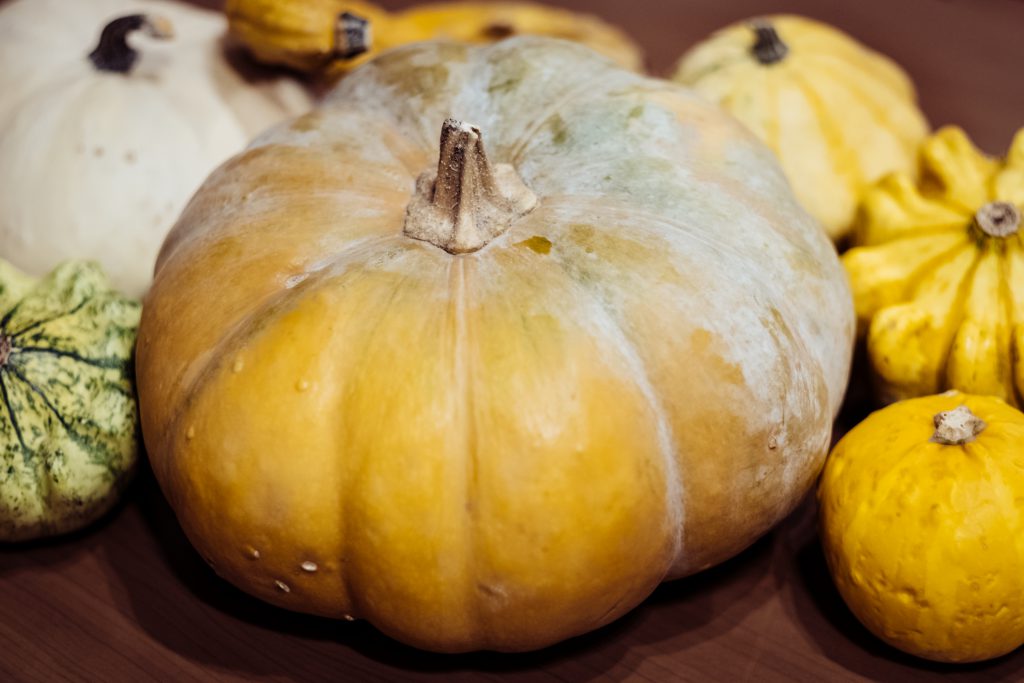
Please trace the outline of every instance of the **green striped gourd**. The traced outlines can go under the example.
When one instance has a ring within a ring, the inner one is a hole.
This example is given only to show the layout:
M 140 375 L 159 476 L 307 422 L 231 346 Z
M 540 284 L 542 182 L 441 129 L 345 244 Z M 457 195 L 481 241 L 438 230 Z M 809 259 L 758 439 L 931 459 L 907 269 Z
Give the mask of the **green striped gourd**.
M 113 291 L 102 269 L 92 262 L 67 262 L 38 282 L 0 259 L 0 541 L 20 541 L 72 531 L 92 522 L 112 506 L 134 468 L 138 453 L 137 412 L 133 383 L 132 355 L 141 306 Z

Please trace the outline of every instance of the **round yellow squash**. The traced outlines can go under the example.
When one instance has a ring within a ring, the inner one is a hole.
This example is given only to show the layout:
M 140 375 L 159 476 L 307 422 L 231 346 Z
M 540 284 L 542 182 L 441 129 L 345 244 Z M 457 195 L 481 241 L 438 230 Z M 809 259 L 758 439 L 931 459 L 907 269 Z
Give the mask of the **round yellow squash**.
M 890 401 L 935 393 L 948 388 L 998 397 L 1020 406 L 1024 377 L 1024 247 L 1020 232 L 1024 225 L 1024 130 L 1018 133 L 1005 160 L 994 160 L 978 152 L 961 129 L 948 127 L 935 134 L 922 146 L 922 181 L 917 186 L 909 175 L 891 175 L 865 193 L 862 218 L 857 231 L 857 247 L 845 253 L 843 260 L 851 280 L 861 330 L 865 332 L 879 398 Z
M 522 36 L 488 47 L 426 42 L 391 51 L 348 76 L 318 111 L 267 133 L 210 177 L 164 244 L 141 324 L 137 366 L 144 436 L 156 475 L 189 538 L 221 575 L 256 596 L 294 610 L 367 619 L 390 635 L 420 647 L 444 651 L 532 649 L 596 628 L 630 610 L 665 579 L 692 573 L 737 553 L 789 512 L 811 486 L 826 454 L 831 422 L 844 390 L 855 327 L 847 283 L 832 246 L 792 197 L 771 153 L 738 125 L 682 87 L 618 69 L 589 49 L 564 41 Z
M 904 401 L 872 414 L 842 439 L 828 459 L 818 491 L 822 543 L 836 586 L 853 612 L 872 632 L 899 649 L 924 658 L 955 663 L 995 658 L 1024 644 L 1024 472 L 1024 415 L 999 399 L 952 392 Z
M 738 118 L 776 152 L 799 200 L 835 240 L 845 237 L 851 229 L 860 195 L 865 186 L 892 171 L 914 172 L 917 147 L 927 134 L 928 124 L 918 108 L 912 83 L 898 65 L 829 25 L 801 17 L 782 15 L 744 21 L 723 29 L 685 53 L 673 77 L 716 102 Z
M 543 35 L 571 40 L 585 44 L 628 68 L 640 70 L 643 57 L 638 46 L 619 29 L 594 16 L 530 2 L 438 2 L 418 5 L 393 13 L 363 0 L 227 0 L 225 7 L 232 36 L 247 47 L 254 57 L 267 64 L 282 65 L 308 72 L 325 71 L 329 79 L 340 77 L 382 51 L 414 42 L 441 39 L 474 43 L 488 43 L 519 34 Z

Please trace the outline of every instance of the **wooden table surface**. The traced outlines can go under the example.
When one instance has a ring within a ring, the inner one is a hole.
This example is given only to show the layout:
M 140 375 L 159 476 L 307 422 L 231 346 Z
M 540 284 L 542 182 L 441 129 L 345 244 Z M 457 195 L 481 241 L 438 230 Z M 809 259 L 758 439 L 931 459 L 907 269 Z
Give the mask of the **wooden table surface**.
M 815 534 L 814 510 L 810 500 L 771 534 L 725 565 L 662 587 L 632 613 L 604 629 L 537 653 L 516 656 L 485 653 L 463 656 L 434 655 L 402 647 L 362 623 L 337 622 L 285 612 L 247 597 L 216 577 L 189 546 L 148 470 L 142 472 L 123 503 L 97 526 L 71 537 L 25 546 L 0 546 L 0 681 L 478 681 L 482 680 L 541 681 L 711 681 L 715 682 L 878 681 L 909 683 L 943 678 L 953 681 L 1024 681 L 1024 650 L 981 666 L 943 667 L 912 659 L 878 642 L 855 621 L 831 585 Z M 960 123 L 986 150 L 1002 153 L 1016 127 L 1024 125 L 1024 3 L 1020 0 L 860 0 L 853 2 L 739 0 L 564 0 L 559 4 L 593 11 L 622 26 L 645 45 L 653 72 L 664 75 L 687 45 L 724 23 L 756 14 L 782 10 L 810 14 L 833 23 L 902 62 L 919 86 L 922 103 L 933 124 Z M 838 428 L 854 423 L 867 409 L 856 386 Z

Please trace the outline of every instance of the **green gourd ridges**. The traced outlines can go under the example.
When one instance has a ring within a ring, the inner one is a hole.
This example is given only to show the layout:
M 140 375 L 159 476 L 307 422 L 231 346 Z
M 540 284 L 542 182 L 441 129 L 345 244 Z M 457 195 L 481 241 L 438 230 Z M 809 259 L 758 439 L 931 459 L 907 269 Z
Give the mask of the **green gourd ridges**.
M 113 291 L 100 267 L 93 262 L 68 262 L 38 282 L 0 260 L 0 541 L 17 541 L 68 532 L 93 521 L 112 506 L 133 470 L 138 452 L 137 411 L 133 380 L 133 350 L 141 306 Z

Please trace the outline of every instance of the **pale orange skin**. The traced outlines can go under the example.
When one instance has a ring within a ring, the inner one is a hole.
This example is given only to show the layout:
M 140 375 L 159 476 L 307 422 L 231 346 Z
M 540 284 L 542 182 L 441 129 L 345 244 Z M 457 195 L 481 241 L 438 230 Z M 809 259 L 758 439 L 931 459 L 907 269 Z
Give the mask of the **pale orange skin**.
M 664 579 L 691 573 L 735 555 L 794 507 L 819 471 L 846 379 L 854 330 L 849 290 L 832 246 L 796 204 L 769 152 L 733 122 L 680 87 L 621 71 L 582 47 L 538 38 L 518 38 L 485 48 L 425 43 L 389 53 L 348 77 L 321 110 L 266 135 L 210 177 L 165 243 L 139 332 L 138 377 L 143 427 L 154 470 L 188 537 L 223 577 L 262 599 L 299 611 L 368 619 L 383 631 L 414 646 L 442 651 L 535 649 L 606 624 L 635 606 Z M 436 165 L 439 125 L 449 115 L 480 124 L 490 160 L 513 165 L 538 198 L 538 206 L 481 250 L 458 256 L 401 233 L 416 176 Z

